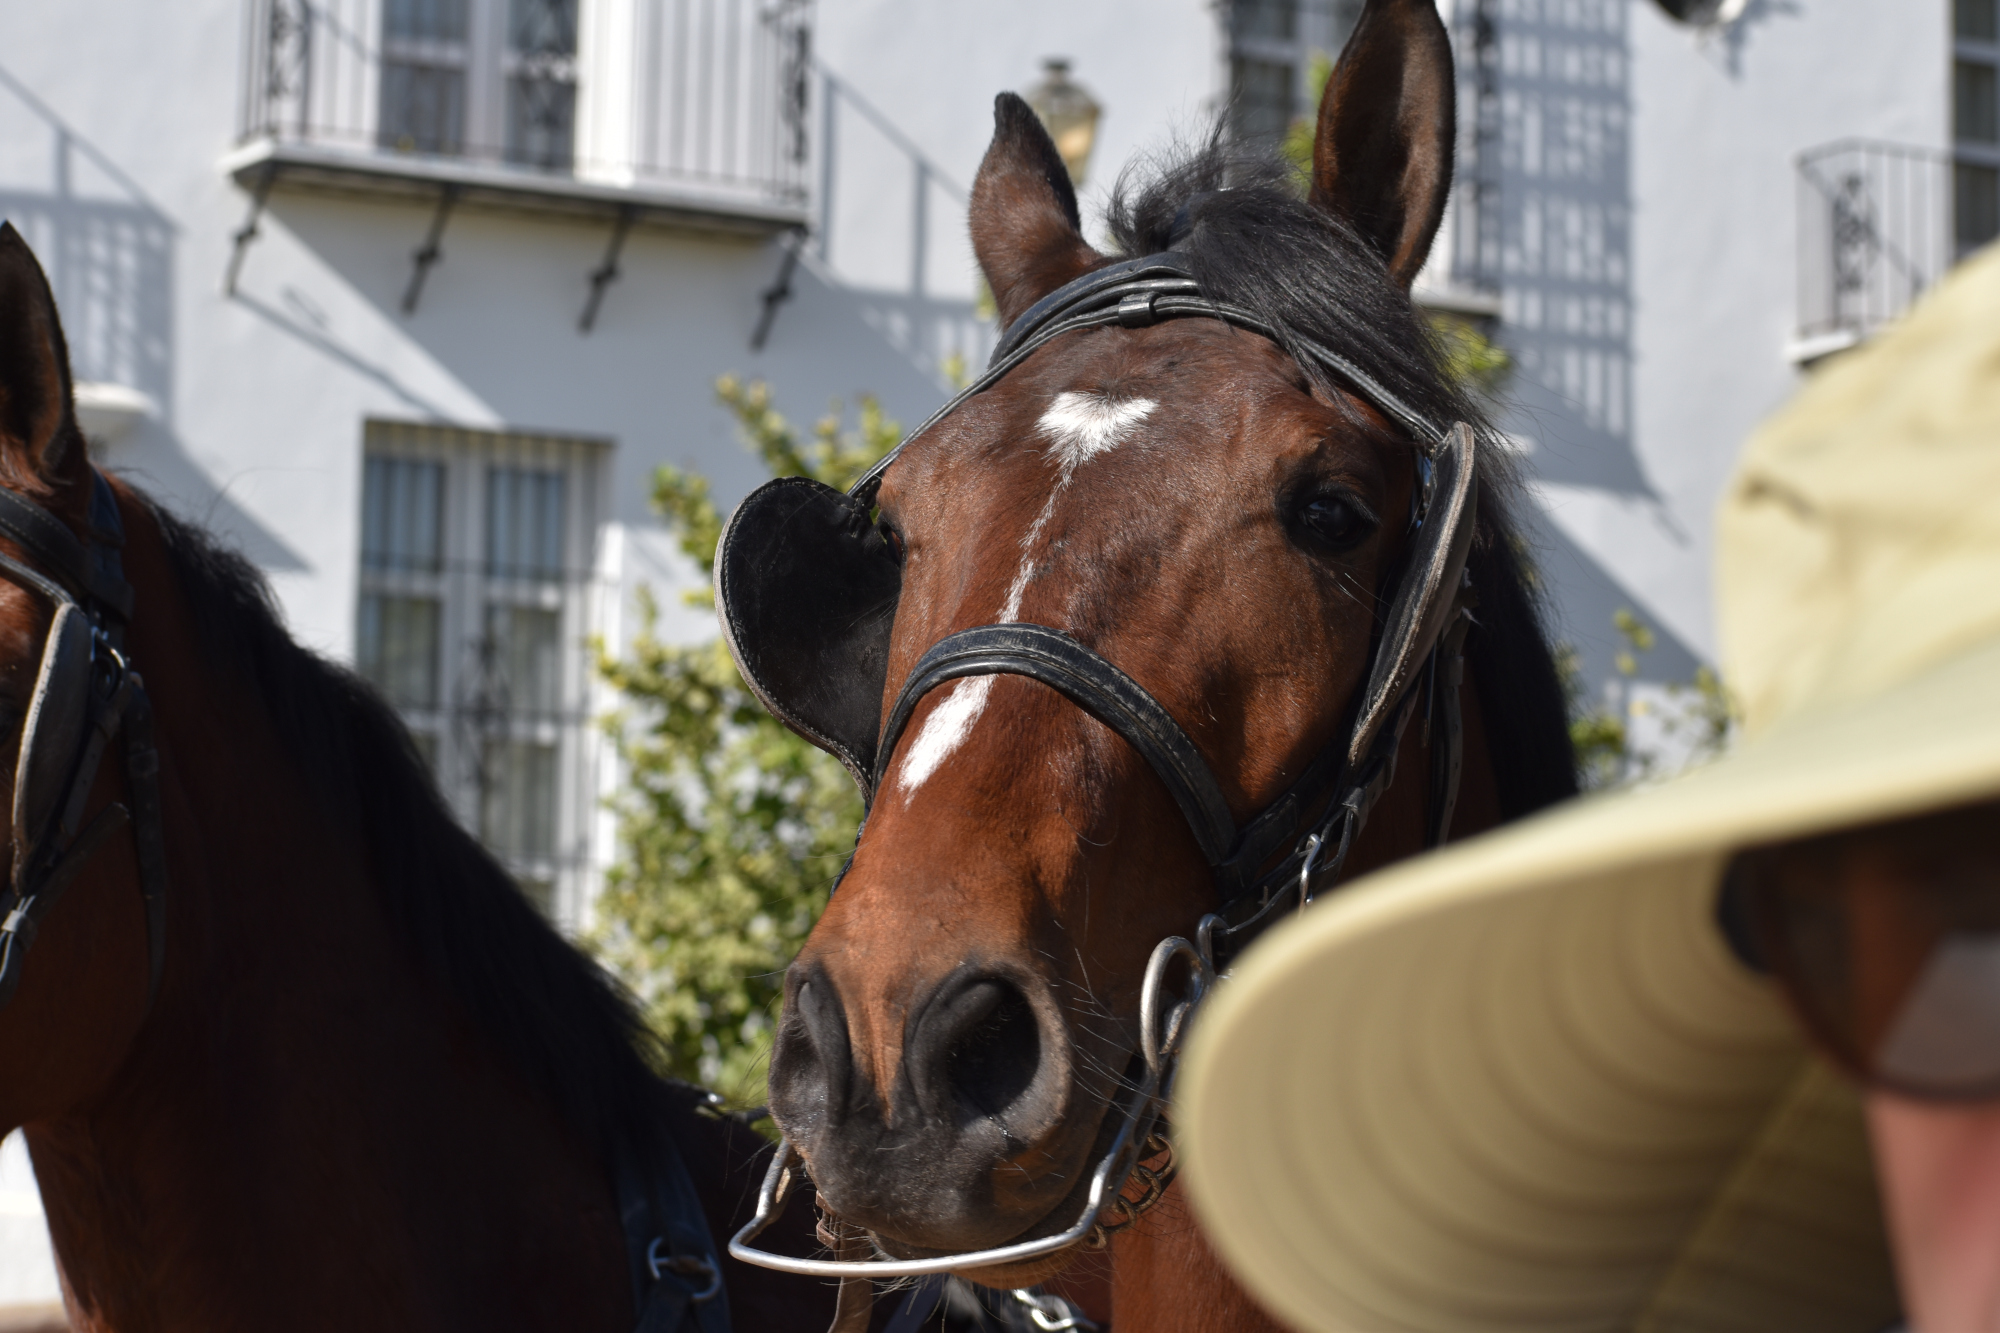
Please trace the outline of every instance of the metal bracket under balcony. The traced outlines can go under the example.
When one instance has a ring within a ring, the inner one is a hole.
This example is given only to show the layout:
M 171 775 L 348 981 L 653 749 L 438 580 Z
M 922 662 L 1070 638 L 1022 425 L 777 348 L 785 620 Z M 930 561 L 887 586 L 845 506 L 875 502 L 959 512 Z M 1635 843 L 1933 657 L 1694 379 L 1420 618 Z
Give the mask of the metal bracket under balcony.
M 806 202 L 786 202 L 662 185 L 624 185 L 452 158 L 350 150 L 266 139 L 245 144 L 222 159 L 222 170 L 253 196 L 278 188 L 432 204 L 448 189 L 455 192 L 455 208 L 601 221 L 609 227 L 628 214 L 638 224 L 763 238 L 803 226 L 809 221 Z

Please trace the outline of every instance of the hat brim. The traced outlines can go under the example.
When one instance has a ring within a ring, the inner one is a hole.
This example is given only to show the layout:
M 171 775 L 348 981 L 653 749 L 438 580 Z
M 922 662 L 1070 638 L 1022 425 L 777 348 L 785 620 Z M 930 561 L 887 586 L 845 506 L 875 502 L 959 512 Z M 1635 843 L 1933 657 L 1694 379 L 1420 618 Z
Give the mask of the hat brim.
M 1898 1311 L 1856 1096 L 1806 1052 L 1772 986 L 1732 958 L 1713 921 L 1718 874 L 1737 849 L 1975 800 L 2000 792 L 2000 641 L 1992 641 L 1879 697 L 1791 721 L 1708 766 L 1659 785 L 1591 798 L 1358 881 L 1260 942 L 1203 1009 L 1176 1095 L 1175 1124 L 1192 1196 L 1216 1245 L 1264 1304 L 1306 1330 L 1882 1328 Z

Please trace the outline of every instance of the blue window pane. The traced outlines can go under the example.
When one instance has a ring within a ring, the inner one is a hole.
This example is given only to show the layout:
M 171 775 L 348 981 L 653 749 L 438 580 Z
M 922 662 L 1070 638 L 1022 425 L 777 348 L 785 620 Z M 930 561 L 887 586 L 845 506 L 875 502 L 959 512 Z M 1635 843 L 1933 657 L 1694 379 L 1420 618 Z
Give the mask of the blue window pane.
M 365 569 L 436 573 L 442 565 L 443 464 L 433 462 L 369 456 L 365 465 L 363 508 L 362 562 Z
M 488 471 L 486 522 L 488 572 L 490 576 L 521 579 L 560 579 L 563 574 L 565 479 L 560 472 L 518 468 L 494 468 Z

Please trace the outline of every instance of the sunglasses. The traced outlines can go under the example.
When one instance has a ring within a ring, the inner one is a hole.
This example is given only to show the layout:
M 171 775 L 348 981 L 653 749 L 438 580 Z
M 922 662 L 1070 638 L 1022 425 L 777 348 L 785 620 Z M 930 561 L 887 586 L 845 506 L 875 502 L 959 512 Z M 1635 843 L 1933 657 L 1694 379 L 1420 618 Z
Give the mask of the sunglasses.
M 1989 803 L 1742 852 L 1729 864 L 1716 905 L 1717 922 L 1734 953 L 1749 967 L 1775 977 L 1809 1034 L 1833 1060 L 1865 1084 L 1928 1100 L 1974 1100 L 2000 1097 L 2000 802 Z

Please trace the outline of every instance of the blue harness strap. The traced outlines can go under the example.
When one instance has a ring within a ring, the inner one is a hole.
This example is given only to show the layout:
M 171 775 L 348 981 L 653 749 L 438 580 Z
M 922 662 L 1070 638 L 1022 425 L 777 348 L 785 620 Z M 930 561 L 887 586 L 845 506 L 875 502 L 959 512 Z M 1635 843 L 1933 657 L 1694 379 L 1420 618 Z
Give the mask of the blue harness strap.
M 671 1135 L 660 1135 L 660 1153 L 649 1173 L 627 1152 L 615 1165 L 617 1196 L 638 1318 L 637 1333 L 731 1333 L 731 1321 L 721 1265 L 701 1202 Z

